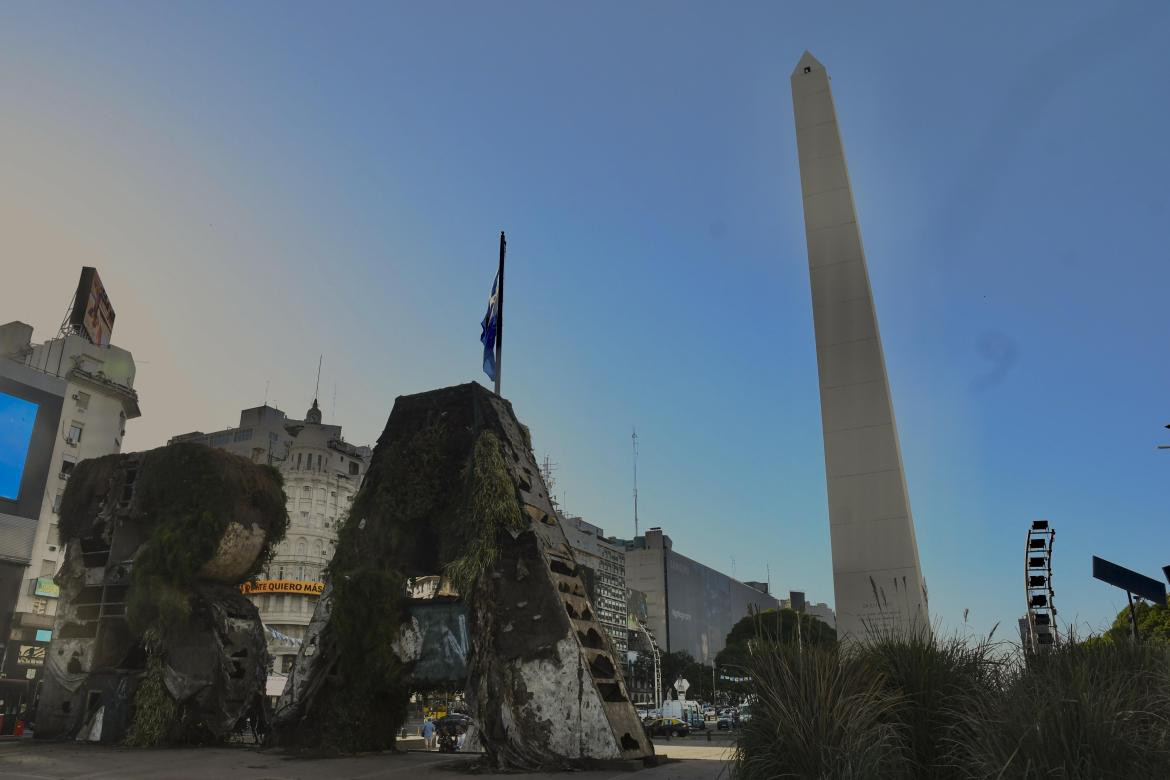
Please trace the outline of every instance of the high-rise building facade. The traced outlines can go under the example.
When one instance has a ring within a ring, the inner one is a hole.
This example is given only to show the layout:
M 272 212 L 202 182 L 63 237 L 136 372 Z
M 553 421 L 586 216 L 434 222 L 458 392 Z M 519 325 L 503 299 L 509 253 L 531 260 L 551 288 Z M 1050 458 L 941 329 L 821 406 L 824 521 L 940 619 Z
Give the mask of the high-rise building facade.
M 626 583 L 629 588 L 645 594 L 647 623 L 663 652 L 687 652 L 700 663 L 711 663 L 725 644 L 727 636 L 734 624 L 754 610 L 779 609 L 779 601 L 766 593 L 673 551 L 672 540 L 658 528 L 652 528 L 645 534 L 625 543 Z
M 290 522 L 288 532 L 262 577 L 248 589 L 269 634 L 269 653 L 274 657 L 270 693 L 281 684 L 280 677 L 290 670 L 323 586 L 323 572 L 332 557 L 340 523 L 344 520 L 368 468 L 371 450 L 368 446 L 355 446 L 343 440 L 341 426 L 324 424 L 316 399 L 302 421 L 288 418 L 281 410 L 266 405 L 241 411 L 239 427 L 209 433 L 195 432 L 173 437 L 169 443 L 194 442 L 231 451 L 257 462 L 272 465 L 282 472 Z
M 806 51 L 791 76 L 791 84 L 808 253 L 820 394 L 838 634 L 842 639 L 860 638 L 870 631 L 930 631 L 926 589 L 921 570 L 887 373 L 867 267 L 829 77 L 824 66 Z
M 58 510 L 71 472 L 78 461 L 120 452 L 127 422 L 141 415 L 134 386 L 135 364 L 131 353 L 114 345 L 95 343 L 79 332 L 66 333 L 36 346 L 32 343 L 33 327 L 16 321 L 0 326 L 0 440 L 5 450 L 0 453 L 0 629 L 4 645 L 0 646 L 0 697 L 8 708 L 30 694 L 43 669 L 45 654 L 51 640 L 59 591 L 53 579 L 64 557 L 58 534 Z
M 597 614 L 597 618 L 613 641 L 615 651 L 623 657 L 628 647 L 628 621 L 627 606 L 628 594 L 625 579 L 625 554 L 624 547 L 605 537 L 602 529 L 577 517 L 569 517 L 561 515 L 561 524 L 577 563 L 593 571 L 593 606 Z

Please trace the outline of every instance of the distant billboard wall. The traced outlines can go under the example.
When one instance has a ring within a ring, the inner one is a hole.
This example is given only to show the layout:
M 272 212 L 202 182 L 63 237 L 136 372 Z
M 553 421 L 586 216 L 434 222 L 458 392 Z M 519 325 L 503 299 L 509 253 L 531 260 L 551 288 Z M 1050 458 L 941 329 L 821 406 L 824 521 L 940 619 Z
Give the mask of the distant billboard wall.
M 115 317 L 115 313 L 105 289 L 95 268 L 91 267 L 83 267 L 76 294 L 74 305 L 69 321 L 72 325 L 81 327 L 91 342 L 97 345 L 109 346 Z
M 41 509 L 46 496 L 54 444 L 57 439 L 66 383 L 61 379 L 30 368 L 16 361 L 0 360 L 0 559 L 27 563 L 30 559 Z
M 19 496 L 37 414 L 39 408 L 37 403 L 0 391 L 0 498 L 15 502 Z
M 431 602 L 419 604 L 411 604 L 408 608 L 410 616 L 416 621 L 420 635 L 421 654 L 410 674 L 415 683 L 425 686 L 441 686 L 453 683 L 463 683 L 467 680 L 470 644 L 467 606 L 458 602 Z
M 734 625 L 754 608 L 762 610 L 779 608 L 779 603 L 775 598 L 754 589 L 711 568 L 671 551 L 668 555 L 667 572 L 667 597 L 669 646 L 670 652 L 687 651 L 699 662 L 710 662 L 725 645 L 726 636 Z

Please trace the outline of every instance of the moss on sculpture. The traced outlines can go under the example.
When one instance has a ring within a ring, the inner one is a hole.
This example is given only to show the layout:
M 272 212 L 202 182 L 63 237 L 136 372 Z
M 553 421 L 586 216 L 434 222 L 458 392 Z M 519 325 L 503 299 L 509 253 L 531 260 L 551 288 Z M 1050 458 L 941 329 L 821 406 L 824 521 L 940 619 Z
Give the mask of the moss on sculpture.
M 469 593 L 473 585 L 496 561 L 499 555 L 498 534 L 504 530 L 518 532 L 524 529 L 526 523 L 517 500 L 515 487 L 507 471 L 500 440 L 492 431 L 484 430 L 477 438 L 471 462 L 467 465 L 465 483 L 470 485 L 468 508 L 471 522 L 462 524 L 463 554 L 446 565 L 446 574 L 460 593 Z
M 178 706 L 167 691 L 163 677 L 163 664 L 157 656 L 153 656 L 148 663 L 147 669 L 134 696 L 134 720 L 125 744 L 136 747 L 155 747 L 167 744 L 177 721 L 178 713 Z
M 222 552 L 221 544 L 233 523 L 256 533 L 257 555 L 246 556 L 242 570 L 227 578 L 229 584 L 240 583 L 261 572 L 287 531 L 288 519 L 280 471 L 233 454 L 197 444 L 180 443 L 134 455 L 113 455 L 81 462 L 72 473 L 61 505 L 61 535 L 65 540 L 107 533 L 99 517 L 112 492 L 123 488 L 113 484 L 127 458 L 139 458 L 128 519 L 140 524 L 149 535 L 135 557 L 127 608 L 131 627 L 137 634 L 150 630 L 164 634 L 185 623 L 191 615 L 187 592 L 204 568 Z

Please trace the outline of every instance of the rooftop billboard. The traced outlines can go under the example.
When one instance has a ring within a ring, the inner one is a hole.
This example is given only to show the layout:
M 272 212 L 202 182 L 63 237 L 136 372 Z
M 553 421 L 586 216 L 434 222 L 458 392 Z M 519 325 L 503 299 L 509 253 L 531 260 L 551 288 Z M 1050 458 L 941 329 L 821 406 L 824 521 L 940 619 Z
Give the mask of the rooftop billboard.
M 105 289 L 95 268 L 91 267 L 83 267 L 69 321 L 71 325 L 81 327 L 91 342 L 101 346 L 109 346 L 115 314 Z

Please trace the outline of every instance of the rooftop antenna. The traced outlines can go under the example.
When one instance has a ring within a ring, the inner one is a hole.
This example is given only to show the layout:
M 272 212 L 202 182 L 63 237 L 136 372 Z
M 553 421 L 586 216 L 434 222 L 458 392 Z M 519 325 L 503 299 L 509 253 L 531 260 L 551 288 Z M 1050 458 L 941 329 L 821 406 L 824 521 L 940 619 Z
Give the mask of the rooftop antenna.
M 547 491 L 550 497 L 553 495 L 553 488 L 556 482 L 553 472 L 558 466 L 558 464 L 553 463 L 548 453 L 546 453 L 541 468 L 542 476 L 545 482 Z
M 638 535 L 639 529 L 638 504 L 637 471 L 637 466 L 638 452 L 636 426 L 632 432 L 633 468 L 634 485 L 633 490 L 635 536 L 635 539 Z
M 323 362 L 323 353 L 319 358 L 319 363 L 317 375 L 317 379 L 314 394 L 314 401 L 319 397 L 319 384 L 322 364 Z

